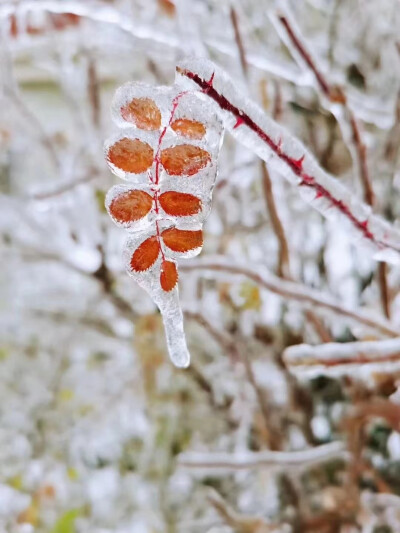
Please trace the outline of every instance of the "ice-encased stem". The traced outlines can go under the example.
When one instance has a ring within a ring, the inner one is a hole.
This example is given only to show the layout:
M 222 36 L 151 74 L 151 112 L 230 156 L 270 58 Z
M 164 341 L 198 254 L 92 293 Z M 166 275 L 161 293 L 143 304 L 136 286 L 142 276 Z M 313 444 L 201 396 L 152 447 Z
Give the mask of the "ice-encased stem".
M 318 346 L 313 346 L 306 344 L 302 344 L 289 347 L 284 352 L 283 357 L 286 364 L 291 367 L 305 365 L 324 365 L 328 367 L 344 364 L 357 364 L 381 362 L 392 362 L 396 361 L 400 362 L 400 338 L 374 341 L 364 341 L 344 343 L 328 343 Z
M 343 443 L 338 441 L 303 450 L 295 451 L 273 451 L 267 450 L 259 452 L 255 452 L 245 451 L 241 453 L 213 453 L 189 452 L 181 454 L 178 459 L 179 464 L 187 468 L 200 468 L 216 470 L 233 470 L 261 468 L 286 468 L 289 466 L 292 468 L 303 468 L 329 461 L 333 459 L 340 458 L 344 459 L 348 457 Z
M 346 221 L 356 234 L 372 247 L 374 251 L 379 253 L 379 258 L 396 263 L 400 263 L 400 232 L 386 221 L 373 214 L 370 207 L 355 197 L 353 193 L 324 171 L 300 141 L 294 137 L 284 128 L 267 116 L 260 107 L 238 91 L 234 82 L 224 71 L 208 60 L 188 59 L 182 61 L 177 67 L 178 83 L 201 89 L 214 103 L 226 127 L 236 139 L 259 156 L 263 160 L 272 164 L 297 188 L 302 196 L 325 216 L 329 217 L 334 214 L 338 214 L 340 220 Z

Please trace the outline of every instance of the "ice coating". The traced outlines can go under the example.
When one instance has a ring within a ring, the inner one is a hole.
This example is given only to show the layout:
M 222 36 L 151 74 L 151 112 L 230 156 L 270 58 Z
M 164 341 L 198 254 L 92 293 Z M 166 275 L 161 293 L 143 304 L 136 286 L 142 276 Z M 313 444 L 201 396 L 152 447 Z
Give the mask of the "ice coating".
M 233 81 L 225 72 L 210 61 L 203 59 L 184 59 L 177 67 L 177 83 L 188 89 L 201 89 L 213 103 L 216 110 L 220 115 L 226 127 L 238 141 L 256 153 L 259 157 L 273 165 L 293 185 L 297 187 L 301 196 L 326 217 L 338 217 L 341 223 L 345 222 L 352 233 L 375 252 L 374 258 L 400 264 L 400 231 L 378 216 L 373 214 L 370 207 L 355 197 L 353 193 L 324 171 L 305 147 L 284 128 L 268 117 L 261 108 L 238 91 Z
M 302 344 L 289 347 L 284 351 L 283 356 L 285 363 L 292 373 L 300 378 L 311 379 L 317 376 L 326 375 L 332 377 L 337 377 L 346 375 L 360 379 L 368 379 L 376 372 L 381 374 L 397 372 L 400 366 L 400 338 L 372 341 L 360 341 L 345 343 L 328 343 L 318 346 L 313 346 Z
M 124 259 L 127 271 L 150 295 L 162 313 L 170 358 L 177 367 L 188 367 L 190 360 L 183 329 L 183 316 L 179 301 L 177 259 L 190 258 L 199 254 L 203 245 L 202 224 L 210 212 L 212 192 L 216 177 L 218 152 L 222 141 L 222 124 L 206 96 L 199 91 L 186 91 L 177 87 L 155 87 L 141 83 L 128 83 L 117 89 L 112 106 L 112 117 L 120 131 L 105 143 L 105 158 L 110 168 L 116 175 L 130 183 L 116 185 L 109 190 L 105 204 L 110 217 L 119 226 L 131 233 L 124 250 Z

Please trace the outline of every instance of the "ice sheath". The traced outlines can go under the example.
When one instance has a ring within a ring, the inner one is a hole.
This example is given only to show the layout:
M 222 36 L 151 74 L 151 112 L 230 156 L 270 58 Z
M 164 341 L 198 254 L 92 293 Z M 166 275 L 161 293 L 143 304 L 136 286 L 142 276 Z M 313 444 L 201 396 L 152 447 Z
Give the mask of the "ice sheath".
M 325 172 L 300 141 L 295 138 L 284 128 L 268 117 L 261 108 L 238 90 L 236 85 L 229 75 L 210 61 L 202 59 L 185 59 L 177 65 L 177 82 L 189 90 L 200 89 L 207 95 L 222 119 L 227 130 L 241 143 L 271 165 L 295 187 L 303 198 L 326 217 L 336 219 L 340 223 L 346 224 L 352 234 L 371 250 L 376 260 L 382 260 L 396 264 L 400 263 L 400 231 L 378 216 L 372 213 L 371 208 L 356 197 L 353 192 L 347 189 L 334 178 Z
M 117 90 L 112 106 L 113 119 L 119 131 L 105 143 L 105 157 L 110 168 L 119 177 L 128 183 L 113 186 L 106 196 L 106 209 L 115 223 L 130 233 L 124 251 L 125 264 L 128 272 L 150 295 L 162 313 L 169 353 L 172 362 L 179 367 L 188 367 L 190 360 L 183 325 L 183 315 L 179 301 L 177 259 L 195 257 L 201 251 L 203 243 L 202 226 L 211 209 L 211 197 L 217 173 L 217 159 L 222 139 L 222 124 L 207 97 L 201 90 L 183 90 L 179 87 L 155 87 L 141 83 L 128 83 Z

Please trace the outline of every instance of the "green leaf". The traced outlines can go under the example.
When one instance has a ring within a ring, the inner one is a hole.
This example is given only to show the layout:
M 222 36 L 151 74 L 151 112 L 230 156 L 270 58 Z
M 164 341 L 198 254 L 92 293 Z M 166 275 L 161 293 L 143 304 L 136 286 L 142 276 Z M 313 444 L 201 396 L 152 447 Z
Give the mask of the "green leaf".
M 50 533 L 76 533 L 75 521 L 79 517 L 81 513 L 81 509 L 73 509 L 64 513 L 57 521 Z

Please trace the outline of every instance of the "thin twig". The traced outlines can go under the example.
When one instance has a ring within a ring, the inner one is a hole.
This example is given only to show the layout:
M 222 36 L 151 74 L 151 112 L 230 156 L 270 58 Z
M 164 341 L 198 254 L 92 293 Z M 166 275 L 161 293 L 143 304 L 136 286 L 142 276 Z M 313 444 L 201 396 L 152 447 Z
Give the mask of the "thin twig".
M 246 78 L 248 74 L 248 65 L 242 38 L 239 25 L 238 15 L 235 9 L 232 5 L 230 11 L 230 17 L 234 32 L 235 39 L 239 53 L 240 61 L 243 73 Z
M 361 132 L 359 122 L 352 109 L 349 107 L 345 93 L 342 88 L 332 85 L 327 79 L 317 65 L 316 61 L 312 56 L 308 49 L 304 38 L 299 32 L 295 30 L 289 16 L 279 13 L 278 18 L 295 48 L 314 75 L 320 89 L 330 102 L 337 103 L 341 105 L 346 116 L 351 130 L 354 147 L 357 158 L 357 164 L 365 202 L 372 207 L 375 205 L 375 196 L 369 172 L 367 158 L 367 150 Z M 378 267 L 378 283 L 380 290 L 382 308 L 387 318 L 390 318 L 390 299 L 387 278 L 387 267 L 381 263 Z
M 100 125 L 101 111 L 100 103 L 99 84 L 95 60 L 91 55 L 89 55 L 88 62 L 88 96 L 91 107 L 92 115 L 92 122 L 96 129 L 99 129 Z
M 277 238 L 279 247 L 279 255 L 277 272 L 280 277 L 285 278 L 290 278 L 290 272 L 289 249 L 284 229 L 277 210 L 273 194 L 271 178 L 268 171 L 266 163 L 262 161 L 261 163 L 262 181 L 264 196 L 267 205 L 271 223 L 274 232 Z

